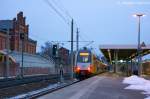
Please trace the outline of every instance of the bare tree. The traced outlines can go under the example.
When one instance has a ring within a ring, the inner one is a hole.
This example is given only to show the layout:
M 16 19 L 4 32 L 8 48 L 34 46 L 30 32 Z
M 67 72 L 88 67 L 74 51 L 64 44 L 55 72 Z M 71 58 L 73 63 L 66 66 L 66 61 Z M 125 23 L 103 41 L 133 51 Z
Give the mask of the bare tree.
M 48 42 L 44 42 L 46 43 L 42 46 L 41 45 L 41 50 L 40 55 L 41 55 L 48 58 L 52 58 L 52 50 L 53 44 L 52 43 L 47 41 Z

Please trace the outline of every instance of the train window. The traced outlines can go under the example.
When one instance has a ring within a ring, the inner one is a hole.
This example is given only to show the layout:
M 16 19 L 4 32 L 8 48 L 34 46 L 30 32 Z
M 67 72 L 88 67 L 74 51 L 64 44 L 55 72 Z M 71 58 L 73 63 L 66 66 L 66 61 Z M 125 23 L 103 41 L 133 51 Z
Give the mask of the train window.
M 85 55 L 84 53 L 84 56 L 82 52 L 82 54 L 80 53 L 77 58 L 77 62 L 86 63 L 90 62 L 91 60 L 91 55 L 89 53 Z
M 83 57 L 83 62 L 88 62 L 88 57 Z

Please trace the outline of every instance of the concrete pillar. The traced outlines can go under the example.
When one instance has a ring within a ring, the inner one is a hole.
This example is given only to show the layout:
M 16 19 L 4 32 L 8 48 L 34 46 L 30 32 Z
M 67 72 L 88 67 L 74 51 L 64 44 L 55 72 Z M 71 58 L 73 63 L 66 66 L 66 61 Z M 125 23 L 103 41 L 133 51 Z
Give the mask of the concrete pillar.
M 116 73 L 116 55 L 114 50 L 114 64 L 113 65 L 114 73 Z
M 131 58 L 131 76 L 133 73 L 133 60 Z
M 116 72 L 118 72 L 118 49 L 116 52 Z
M 128 60 L 126 61 L 127 67 L 126 72 L 128 77 L 129 75 L 129 61 Z
M 117 68 L 118 70 L 118 51 L 116 49 L 114 52 L 114 61 L 115 59 L 114 68 L 114 72 L 117 73 L 118 72 Z

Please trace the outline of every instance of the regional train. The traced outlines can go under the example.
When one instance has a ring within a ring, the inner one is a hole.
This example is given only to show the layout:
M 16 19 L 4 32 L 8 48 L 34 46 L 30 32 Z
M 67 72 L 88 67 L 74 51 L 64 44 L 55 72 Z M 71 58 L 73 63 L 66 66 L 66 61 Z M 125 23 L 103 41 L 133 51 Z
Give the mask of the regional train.
M 92 51 L 92 50 L 85 48 L 84 48 L 80 50 L 76 53 L 75 59 L 76 61 L 74 68 L 74 72 L 77 78 L 84 77 L 82 76 L 86 77 L 89 77 L 95 74 L 96 74 L 106 71 L 107 65 L 100 60 Z

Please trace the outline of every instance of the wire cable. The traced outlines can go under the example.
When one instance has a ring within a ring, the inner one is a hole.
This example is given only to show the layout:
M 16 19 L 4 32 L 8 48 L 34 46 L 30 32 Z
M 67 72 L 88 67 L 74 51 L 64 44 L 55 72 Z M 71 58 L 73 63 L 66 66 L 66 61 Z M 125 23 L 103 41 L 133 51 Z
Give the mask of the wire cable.
M 77 22 L 71 15 L 68 11 L 64 6 L 60 0 L 56 2 L 56 0 L 52 0 L 53 3 L 63 12 L 66 16 L 70 18 L 69 20 L 70 20 L 74 19 L 74 23 L 76 27 L 78 27 Z
M 47 5 L 54 10 L 59 17 L 62 18 L 63 21 L 68 25 L 69 25 L 69 21 L 57 10 L 49 0 L 44 0 Z

